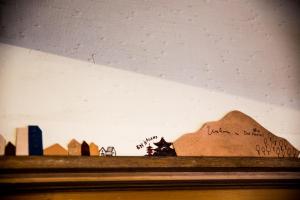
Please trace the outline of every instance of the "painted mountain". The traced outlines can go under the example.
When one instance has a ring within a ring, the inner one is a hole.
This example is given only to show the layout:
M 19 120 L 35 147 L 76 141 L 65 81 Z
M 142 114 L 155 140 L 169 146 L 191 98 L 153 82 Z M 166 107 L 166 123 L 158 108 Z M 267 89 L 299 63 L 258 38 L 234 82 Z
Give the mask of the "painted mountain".
M 174 147 L 178 156 L 234 156 L 257 157 L 298 157 L 300 152 L 285 139 L 277 136 L 267 130 L 253 119 L 242 112 L 236 111 L 232 111 L 218 121 L 205 123 L 199 130 L 194 133 L 185 134 L 176 140 L 173 144 Z

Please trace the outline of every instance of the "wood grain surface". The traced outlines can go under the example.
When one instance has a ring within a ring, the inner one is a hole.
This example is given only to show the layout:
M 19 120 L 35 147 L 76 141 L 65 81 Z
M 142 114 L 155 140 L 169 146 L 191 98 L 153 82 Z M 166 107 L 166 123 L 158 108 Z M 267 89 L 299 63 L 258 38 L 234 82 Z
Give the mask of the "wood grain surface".
M 160 191 L 158 190 L 152 191 L 87 191 L 73 192 L 75 191 L 63 192 L 30 193 L 20 194 L 6 195 L 2 195 L 2 199 L 9 200 L 22 200 L 26 199 L 35 200 L 66 200 L 64 199 L 81 200 L 85 199 L 90 200 L 100 200 L 98 199 L 107 200 L 152 200 L 165 200 L 169 199 L 176 200 L 199 200 L 203 199 L 208 200 L 254 200 L 299 200 L 300 193 L 298 189 L 288 189 L 283 189 L 218 189 L 210 190 L 212 189 L 202 190 L 184 190 Z
M 93 171 L 112 171 L 110 172 L 131 171 L 145 171 L 149 172 L 158 171 L 176 172 L 185 171 L 254 171 L 300 171 L 300 159 L 296 158 L 266 158 L 244 157 L 119 157 L 94 157 L 72 156 L 18 156 L 14 157 L 6 156 L 2 156 L 0 159 L 0 171 L 24 171 L 22 170 L 31 171 L 65 171 L 69 172 L 71 170 L 92 172 Z
M 170 191 L 170 195 L 175 195 L 173 199 L 191 199 L 208 198 L 213 199 L 225 195 L 224 198 L 237 199 L 240 194 L 245 199 L 249 199 L 247 195 L 249 191 L 260 196 L 268 197 L 272 196 L 277 200 L 282 195 L 293 198 L 298 193 L 300 186 L 300 160 L 292 158 L 250 158 L 228 157 L 99 157 L 61 156 L 2 156 L 0 160 L 0 192 L 4 199 L 60 199 L 64 198 L 75 199 L 110 199 L 114 198 L 121 199 L 147 199 L 148 193 L 159 199 L 168 197 L 166 190 Z M 280 191 L 280 195 L 271 195 Z M 113 195 L 109 195 L 110 191 L 114 191 Z M 225 191 L 233 191 L 228 193 Z

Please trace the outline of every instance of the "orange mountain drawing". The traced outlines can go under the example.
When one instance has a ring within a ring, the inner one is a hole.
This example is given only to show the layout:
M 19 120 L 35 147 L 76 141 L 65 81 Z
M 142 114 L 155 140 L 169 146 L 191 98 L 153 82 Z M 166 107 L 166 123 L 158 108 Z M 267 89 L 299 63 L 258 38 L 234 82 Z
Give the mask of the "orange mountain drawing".
M 300 152 L 285 139 L 277 136 L 270 132 L 250 117 L 239 111 L 233 111 L 225 115 L 220 121 L 209 122 L 205 123 L 199 130 L 194 133 L 185 134 L 178 138 L 173 144 L 174 147 L 178 156 L 233 156 L 256 157 L 298 157 Z

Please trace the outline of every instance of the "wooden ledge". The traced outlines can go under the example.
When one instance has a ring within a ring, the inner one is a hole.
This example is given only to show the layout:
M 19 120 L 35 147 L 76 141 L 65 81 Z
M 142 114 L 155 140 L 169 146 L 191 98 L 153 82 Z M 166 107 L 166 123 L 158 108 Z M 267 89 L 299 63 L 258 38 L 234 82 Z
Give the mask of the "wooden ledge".
M 36 190 L 61 190 L 94 189 L 98 190 L 117 189 L 171 189 L 185 189 L 209 187 L 283 187 L 300 187 L 300 160 L 288 158 L 267 158 L 211 157 L 77 157 L 29 156 L 30 157 L 0 157 L 0 191 L 5 192 L 12 192 Z
M 288 158 L 260 158 L 238 157 L 104 157 L 64 156 L 4 156 L 0 158 L 0 172 L 6 172 L 31 171 L 29 170 L 38 171 L 54 172 L 59 171 L 71 171 L 69 170 L 93 172 L 97 171 L 124 172 L 128 171 L 151 172 L 151 171 L 174 172 L 192 171 L 196 172 L 203 171 L 279 171 L 300 171 L 300 159 Z

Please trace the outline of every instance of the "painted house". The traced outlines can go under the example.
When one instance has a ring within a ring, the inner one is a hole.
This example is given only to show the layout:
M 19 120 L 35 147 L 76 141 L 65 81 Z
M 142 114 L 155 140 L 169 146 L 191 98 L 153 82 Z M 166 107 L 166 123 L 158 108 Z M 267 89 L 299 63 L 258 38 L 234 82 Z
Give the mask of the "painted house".
M 81 145 L 81 155 L 84 156 L 90 156 L 90 150 L 89 145 L 85 142 L 87 141 L 83 141 L 83 143 Z
M 28 125 L 28 132 L 29 150 L 29 155 L 43 155 L 43 149 L 42 134 L 42 130 L 37 126 L 30 125 L 29 127 Z
M 59 144 L 57 143 L 55 144 L 54 144 L 50 146 L 45 149 L 44 150 L 44 155 L 47 156 L 66 156 L 68 155 L 68 151 Z
M 4 137 L 0 134 L 0 156 L 4 155 L 5 151 L 5 149 L 6 141 Z
M 101 147 L 101 149 L 99 151 L 100 156 L 105 156 L 106 155 L 106 151 L 105 151 L 104 147 Z
M 81 156 L 81 145 L 77 140 L 73 139 L 69 142 L 68 147 L 68 155 L 73 156 Z
M 10 142 L 9 141 L 5 148 L 5 156 L 15 156 L 16 154 L 16 147 Z
M 106 148 L 108 149 L 106 150 L 102 147 L 99 152 L 100 152 L 100 156 L 116 156 L 116 151 L 114 147 L 110 146 Z
M 110 146 L 109 146 L 106 151 L 106 156 L 116 156 L 116 151 L 114 147 Z
M 96 144 L 92 143 L 91 142 L 89 146 L 90 150 L 90 156 L 99 156 L 99 148 Z
M 23 127 L 21 128 L 17 128 L 16 131 L 16 155 L 19 156 L 28 156 L 29 154 L 29 142 L 28 127 Z

